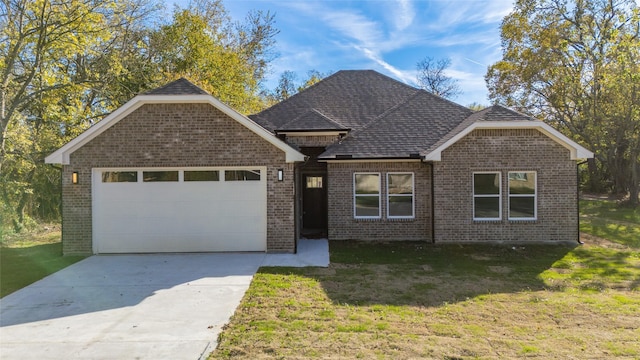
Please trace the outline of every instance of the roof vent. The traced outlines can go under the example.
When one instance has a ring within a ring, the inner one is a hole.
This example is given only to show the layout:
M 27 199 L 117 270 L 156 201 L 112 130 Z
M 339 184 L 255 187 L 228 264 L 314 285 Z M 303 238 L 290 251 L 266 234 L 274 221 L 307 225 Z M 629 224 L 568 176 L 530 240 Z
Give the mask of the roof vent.
M 337 159 L 351 159 L 352 157 L 352 155 L 348 154 L 349 155 L 345 154 L 338 154 L 334 157 Z
M 421 158 L 421 157 L 419 153 L 411 153 L 410 152 L 409 157 L 413 159 L 417 159 Z

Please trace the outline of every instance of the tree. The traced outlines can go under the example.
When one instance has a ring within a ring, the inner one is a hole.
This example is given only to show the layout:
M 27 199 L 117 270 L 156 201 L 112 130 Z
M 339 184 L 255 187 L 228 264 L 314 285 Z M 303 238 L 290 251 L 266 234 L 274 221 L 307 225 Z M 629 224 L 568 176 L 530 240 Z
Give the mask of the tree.
M 471 103 L 472 104 L 467 105 L 467 109 L 468 108 L 474 111 L 479 111 L 484 109 L 488 106 L 475 102 Z
M 640 31 L 640 10 L 633 0 L 520 0 L 515 3 L 514 11 L 503 20 L 501 31 L 503 52 L 503 59 L 489 68 L 486 78 L 492 101 L 514 107 L 521 111 L 539 117 L 566 134 L 595 151 L 597 162 L 589 162 L 589 188 L 595 192 L 609 185 L 615 193 L 630 193 L 630 204 L 637 206 L 640 176 Z
M 332 74 L 332 72 L 323 73 L 314 69 L 307 71 L 307 78 L 299 83 L 297 80 L 298 78 L 295 72 L 288 70 L 281 72 L 278 84 L 274 90 L 267 94 L 269 105 L 273 105 L 277 103 L 285 100 L 303 90 L 319 82 L 326 77 Z
M 325 78 L 333 74 L 333 71 L 328 71 L 324 73 L 314 69 L 307 71 L 307 78 L 298 86 L 297 91 L 299 92 L 319 82 Z
M 285 100 L 297 93 L 297 89 L 296 84 L 297 80 L 297 76 L 295 72 L 289 70 L 285 70 L 280 76 L 277 86 L 272 93 L 272 98 L 274 103 L 280 102 Z
M 268 12 L 253 11 L 248 14 L 245 23 L 231 23 L 220 0 L 208 1 L 204 0 L 192 2 L 187 9 L 175 8 L 172 22 L 162 26 L 151 34 L 150 49 L 153 55 L 152 61 L 156 63 L 165 80 L 185 76 L 202 87 L 216 97 L 242 112 L 247 113 L 256 111 L 263 107 L 262 99 L 259 95 L 259 89 L 268 65 L 272 58 L 272 48 L 278 31 L 274 26 L 274 16 Z
M 99 64 L 120 58 L 115 53 L 119 43 L 127 42 L 126 36 L 136 28 L 136 22 L 150 11 L 145 0 L 118 1 L 76 0 L 61 2 L 46 1 L 4 0 L 0 5 L 0 103 L 0 175 L 3 216 L 11 210 L 15 229 L 19 230 L 25 221 L 25 210 L 28 209 L 45 217 L 52 215 L 57 216 L 59 195 L 52 191 L 58 184 L 56 170 L 43 165 L 44 156 L 91 124 L 109 108 L 109 104 L 101 101 L 99 94 L 105 82 Z
M 449 99 L 453 99 L 462 93 L 459 87 L 456 79 L 446 75 L 446 71 L 451 64 L 451 60 L 447 58 L 435 60 L 433 57 L 426 57 L 416 64 L 417 73 L 417 82 L 419 87 L 431 92 L 436 95 Z
M 268 65 L 274 55 L 272 49 L 275 39 L 274 17 L 271 13 L 251 12 L 243 22 L 232 22 L 219 0 L 194 0 L 187 9 L 175 8 L 171 21 L 163 22 L 157 19 L 161 3 L 150 0 L 71 0 L 63 1 L 41 0 L 0 0 L 0 200 L 0 215 L 3 223 L 12 222 L 16 231 L 29 221 L 30 216 L 51 220 L 59 219 L 59 170 L 43 164 L 44 157 L 100 120 L 106 115 L 136 95 L 180 76 L 186 76 L 222 100 L 242 111 L 250 112 L 262 108 L 265 104 L 258 91 Z

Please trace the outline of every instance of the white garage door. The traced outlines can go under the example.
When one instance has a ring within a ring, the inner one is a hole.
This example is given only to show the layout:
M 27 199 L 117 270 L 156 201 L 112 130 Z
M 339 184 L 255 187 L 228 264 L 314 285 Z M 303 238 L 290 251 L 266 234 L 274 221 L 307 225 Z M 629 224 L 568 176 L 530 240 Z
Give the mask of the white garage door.
M 248 168 L 122 169 L 93 169 L 93 237 L 95 253 L 203 252 L 224 251 L 266 251 L 266 167 L 252 167 Z

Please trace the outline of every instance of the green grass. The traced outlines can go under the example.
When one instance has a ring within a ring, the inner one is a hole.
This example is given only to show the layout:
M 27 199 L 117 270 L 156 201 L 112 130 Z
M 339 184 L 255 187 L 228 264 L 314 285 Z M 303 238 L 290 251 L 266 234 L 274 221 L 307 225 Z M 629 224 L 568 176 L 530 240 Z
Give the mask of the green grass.
M 598 200 L 580 200 L 580 207 L 581 212 L 580 221 L 580 231 L 635 248 L 640 248 L 640 208 L 635 209 L 620 207 L 614 201 Z
M 42 228 L 36 231 L 19 234 L 10 234 L 4 233 L 0 246 L 0 298 L 5 296 L 45 277 L 84 258 L 79 256 L 62 257 L 62 252 L 59 229 L 52 229 L 46 230 Z
M 386 243 L 330 242 L 331 264 L 328 268 L 260 268 L 228 327 L 220 336 L 218 348 L 210 355 L 212 359 L 297 358 L 369 358 L 386 359 L 409 358 L 458 359 L 495 358 L 638 358 L 640 354 L 640 257 L 638 238 L 632 230 L 611 229 L 611 224 L 624 224 L 630 229 L 636 229 L 640 224 L 637 211 L 616 208 L 612 203 L 599 201 L 583 204 L 583 222 L 603 233 L 616 243 L 600 239 L 577 247 L 542 245 L 507 246 L 485 245 L 433 245 L 411 242 Z

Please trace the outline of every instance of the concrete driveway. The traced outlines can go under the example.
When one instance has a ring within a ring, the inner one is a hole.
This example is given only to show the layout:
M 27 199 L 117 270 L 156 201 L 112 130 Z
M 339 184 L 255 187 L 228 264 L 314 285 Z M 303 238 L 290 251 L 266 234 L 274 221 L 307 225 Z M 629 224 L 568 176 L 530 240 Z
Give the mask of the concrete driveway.
M 277 266 L 327 266 L 329 261 L 326 241 L 315 241 L 309 244 L 299 244 L 298 255 L 242 254 L 235 253 L 219 254 L 140 255 L 94 256 L 73 265 L 0 300 L 0 359 L 197 359 L 206 357 L 215 347 L 218 334 L 235 310 L 248 287 L 257 269 L 262 265 Z

